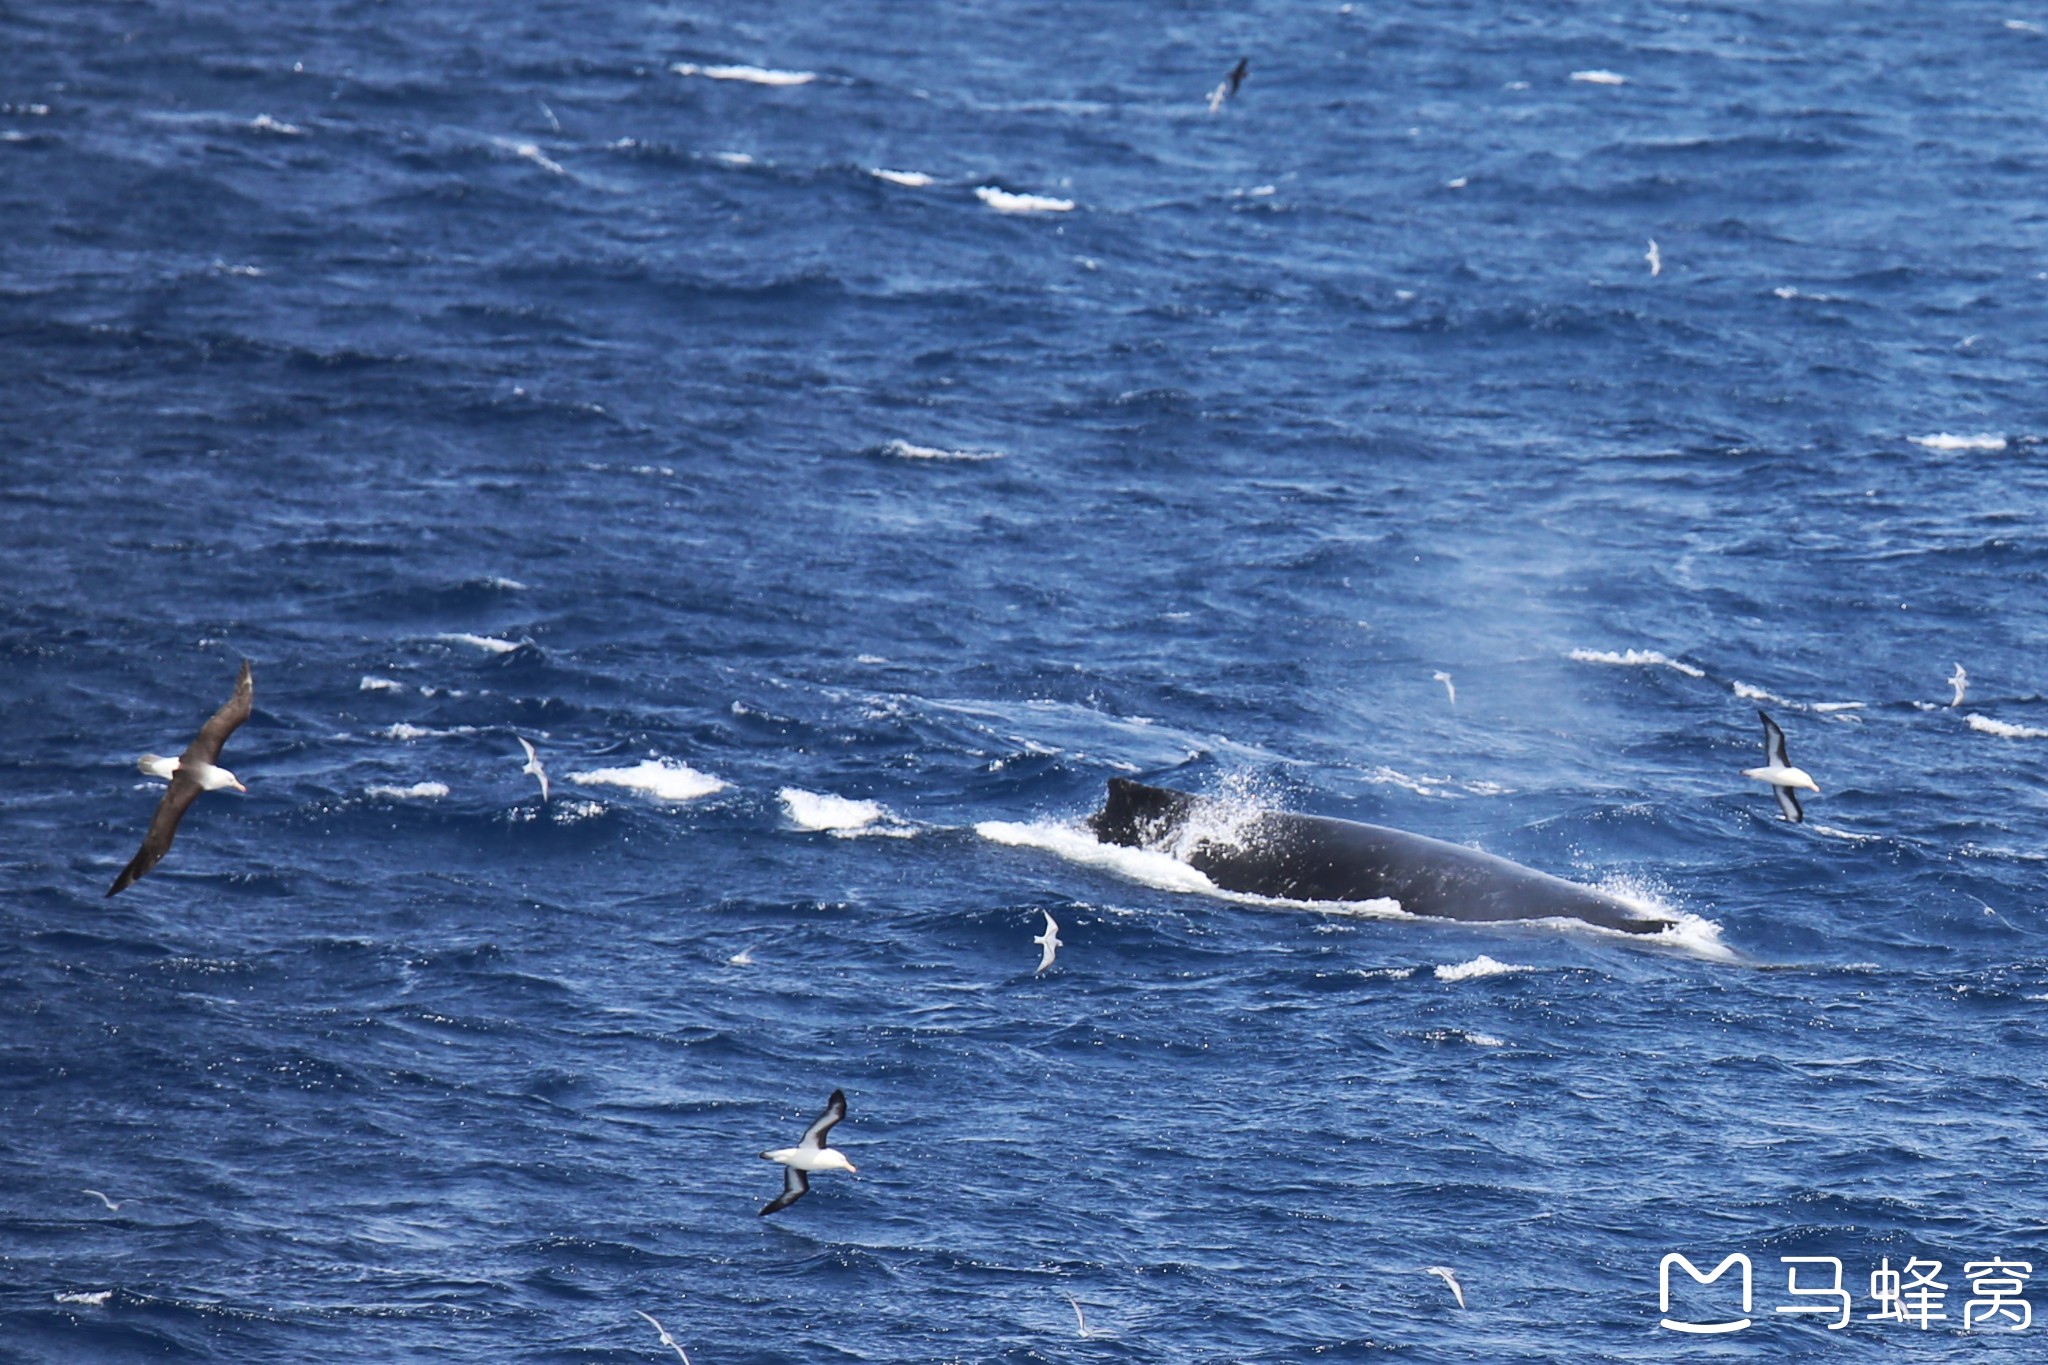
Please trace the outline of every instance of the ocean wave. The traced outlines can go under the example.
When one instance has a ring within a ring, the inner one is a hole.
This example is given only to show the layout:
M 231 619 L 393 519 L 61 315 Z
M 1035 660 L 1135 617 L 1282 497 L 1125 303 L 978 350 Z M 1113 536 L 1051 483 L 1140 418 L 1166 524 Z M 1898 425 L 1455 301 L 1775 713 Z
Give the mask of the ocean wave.
M 496 638 L 466 633 L 455 632 L 439 634 L 436 638 L 447 642 L 465 644 L 492 653 L 510 653 L 520 648 L 520 642 L 514 642 Z
M 875 177 L 889 183 L 905 187 L 920 188 L 934 184 L 934 177 L 924 173 L 892 170 L 878 167 L 870 169 L 869 173 Z
M 1960 451 L 1974 451 L 1995 452 L 2005 450 L 2009 445 L 2006 437 L 1994 434 L 1959 435 L 1943 432 L 1925 436 L 1910 437 L 1911 442 L 1931 450 L 1955 452 Z
M 898 821 L 878 802 L 812 792 L 797 787 L 784 787 L 777 793 L 791 821 L 804 830 L 830 833 L 840 837 L 852 837 L 865 833 L 902 837 L 914 833 Z
M 444 783 L 436 781 L 423 781 L 407 787 L 385 786 L 372 786 L 366 789 L 365 794 L 370 797 L 397 800 L 444 798 L 450 794 L 450 788 Z
M 1014 193 L 992 186 L 980 186 L 974 192 L 977 198 L 997 212 L 1008 214 L 1023 214 L 1067 212 L 1075 208 L 1075 201 L 1048 196 Z
M 811 83 L 817 79 L 816 73 L 805 71 L 782 70 L 743 65 L 700 65 L 692 63 L 677 63 L 670 68 L 676 74 L 686 76 L 702 76 L 710 79 L 751 83 L 769 86 L 796 86 Z
M 404 722 L 400 722 L 377 732 L 385 738 L 408 741 L 424 738 L 477 734 L 477 727 L 465 725 L 443 728 L 423 727 Z
M 608 785 L 644 792 L 664 802 L 683 803 L 726 789 L 728 784 L 715 776 L 700 772 L 678 761 L 664 758 L 650 758 L 630 767 L 616 767 L 569 773 L 570 780 L 582 785 Z
M 1577 70 L 1570 74 L 1570 79 L 1575 82 L 1613 86 L 1619 86 L 1627 83 L 1627 78 L 1619 73 L 1602 69 Z
M 1521 973 L 1538 970 L 1531 966 L 1500 962 L 1483 954 L 1465 963 L 1450 965 L 1440 965 L 1435 968 L 1435 976 L 1439 981 L 1456 982 L 1498 975 Z
M 404 691 L 406 685 L 399 681 L 372 675 L 362 675 L 359 685 L 359 691 Z
M 1671 658 L 1658 651 L 1630 649 L 1620 652 L 1574 648 L 1566 656 L 1574 661 L 1629 666 L 1662 666 L 1671 668 L 1689 677 L 1704 678 L 1705 672 L 1699 668 Z
M 890 440 L 881 448 L 885 453 L 900 458 L 908 459 L 942 461 L 990 461 L 1004 458 L 1004 453 L 999 451 L 979 451 L 957 450 L 918 445 L 899 438 Z
M 1965 717 L 1969 727 L 1979 732 L 2005 738 L 2048 738 L 2048 729 L 2037 728 L 1993 719 L 1976 713 L 1971 713 Z
M 1755 687 L 1739 681 L 1734 681 L 1730 684 L 1734 695 L 1745 700 L 1759 702 L 1766 702 L 1783 707 L 1792 707 L 1798 704 L 1759 687 Z

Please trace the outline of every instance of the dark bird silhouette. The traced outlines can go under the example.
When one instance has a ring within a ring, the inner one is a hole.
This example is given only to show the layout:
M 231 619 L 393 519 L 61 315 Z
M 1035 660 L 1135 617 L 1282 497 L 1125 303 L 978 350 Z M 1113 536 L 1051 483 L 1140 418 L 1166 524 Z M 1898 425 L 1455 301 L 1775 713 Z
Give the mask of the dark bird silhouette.
M 1225 100 L 1235 95 L 1241 86 L 1248 72 L 1248 57 L 1239 60 L 1226 77 L 1211 93 L 1208 100 L 1209 111 L 1213 113 L 1220 109 Z
M 246 793 L 244 783 L 216 763 L 226 739 L 252 714 L 253 686 L 250 662 L 243 660 L 233 696 L 216 711 L 177 760 L 147 753 L 138 762 L 143 773 L 168 779 L 170 785 L 158 805 L 140 848 L 106 893 L 110 897 L 128 887 L 155 866 L 169 851 L 179 823 L 198 794 L 231 786 Z

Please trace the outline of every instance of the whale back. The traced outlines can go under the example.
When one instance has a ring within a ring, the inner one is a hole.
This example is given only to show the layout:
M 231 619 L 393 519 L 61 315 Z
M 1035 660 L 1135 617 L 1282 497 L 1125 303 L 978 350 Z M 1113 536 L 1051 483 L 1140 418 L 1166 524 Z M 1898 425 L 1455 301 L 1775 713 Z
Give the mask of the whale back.
M 1206 799 L 1120 778 L 1110 780 L 1108 799 L 1089 824 L 1103 841 L 1173 852 L 1224 890 L 1290 900 L 1355 902 L 1391 898 L 1410 914 L 1467 921 L 1495 921 L 1566 917 L 1628 932 L 1655 932 L 1667 926 L 1615 897 L 1472 848 L 1387 827 L 1325 817 L 1266 811 L 1231 824 L 1226 838 L 1181 839 L 1187 821 L 1201 813 Z

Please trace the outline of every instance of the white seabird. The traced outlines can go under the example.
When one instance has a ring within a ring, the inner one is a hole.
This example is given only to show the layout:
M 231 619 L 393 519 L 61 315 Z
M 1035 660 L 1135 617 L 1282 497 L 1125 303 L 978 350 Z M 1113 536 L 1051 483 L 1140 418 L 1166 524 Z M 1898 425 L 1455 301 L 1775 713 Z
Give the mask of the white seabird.
M 231 787 L 246 793 L 246 787 L 234 774 L 215 763 L 226 740 L 252 713 L 253 686 L 250 662 L 243 660 L 233 694 L 204 725 L 181 756 L 175 759 L 145 753 L 137 763 L 143 774 L 167 780 L 171 784 L 156 809 L 139 851 L 122 871 L 105 895 L 112 897 L 148 872 L 168 851 L 187 808 L 201 792 Z
M 1042 947 L 1043 953 L 1035 974 L 1041 974 L 1054 963 L 1057 949 L 1064 945 L 1057 935 L 1059 927 L 1048 912 L 1042 910 L 1046 923 L 1044 933 L 1031 939 L 1033 943 Z
M 1464 1310 L 1466 1306 L 1461 1286 L 1451 1268 L 1443 1266 L 1425 1267 L 1425 1272 L 1438 1276 L 1446 1283 L 1460 1308 Z
M 549 800 L 549 782 L 545 769 L 539 760 L 534 746 L 523 737 L 514 735 L 526 753 L 527 761 L 522 768 L 522 773 L 535 776 L 538 780 L 543 802 Z
M 759 1211 L 763 1217 L 787 1207 L 809 1191 L 807 1172 L 829 1170 L 855 1172 L 857 1168 L 839 1150 L 826 1146 L 826 1133 L 846 1116 L 846 1103 L 843 1091 L 835 1089 L 824 1110 L 806 1130 L 796 1146 L 762 1152 L 761 1157 L 785 1165 L 784 1189 L 781 1194 Z
M 81 1193 L 95 1197 L 105 1206 L 108 1211 L 119 1211 L 121 1204 L 100 1191 L 92 1189 L 83 1189 Z
M 1953 697 L 1949 707 L 1955 707 L 1960 705 L 1964 699 L 1967 686 L 1967 675 L 1962 665 L 1958 662 L 1955 666 L 1955 670 L 1952 676 L 1947 679 L 1953 690 Z
M 1661 275 L 1661 255 L 1657 244 L 1654 239 L 1649 239 L 1645 258 L 1649 265 L 1652 278 Z
M 1804 789 L 1818 794 L 1820 789 L 1809 774 L 1789 763 L 1784 733 L 1767 714 L 1758 710 L 1765 732 L 1766 766 L 1742 770 L 1742 775 L 1771 785 L 1786 820 L 1794 822 L 1803 822 L 1803 811 L 1793 789 Z
M 1433 672 L 1433 679 L 1445 686 L 1450 704 L 1456 706 L 1456 692 L 1451 674 L 1440 670 Z
M 662 1343 L 675 1351 L 685 1365 L 692 1365 L 683 1347 L 675 1341 L 659 1321 L 645 1311 L 636 1309 L 636 1313 L 655 1327 Z

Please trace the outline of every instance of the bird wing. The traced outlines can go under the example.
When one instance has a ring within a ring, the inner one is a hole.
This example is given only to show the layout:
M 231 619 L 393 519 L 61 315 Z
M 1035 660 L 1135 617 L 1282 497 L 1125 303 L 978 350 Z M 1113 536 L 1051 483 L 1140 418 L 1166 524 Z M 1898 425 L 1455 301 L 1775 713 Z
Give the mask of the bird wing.
M 233 694 L 202 727 L 181 758 L 182 762 L 216 763 L 225 741 L 251 714 L 253 706 L 253 682 L 250 662 L 245 659 L 242 663 Z M 166 835 L 165 848 L 170 843 Z
M 178 825 L 186 810 L 202 789 L 196 780 L 181 772 L 172 778 L 168 789 L 160 800 L 139 851 L 123 870 L 106 894 L 110 897 L 131 885 L 159 862 L 171 847 Z
M 1248 72 L 1248 58 L 1241 58 L 1229 74 L 1230 93 L 1234 95 L 1238 91 Z
M 760 1210 L 760 1216 L 773 1214 L 787 1207 L 808 1192 L 809 1184 L 807 1174 L 795 1167 L 785 1167 L 784 1189 L 782 1193 Z
M 846 1116 L 846 1103 L 843 1091 L 835 1089 L 825 1109 L 806 1130 L 799 1142 L 798 1147 L 821 1151 L 826 1145 L 826 1135 L 831 1128 Z M 796 1197 L 786 1193 L 785 1198 Z
M 1759 710 L 1758 714 L 1764 726 L 1766 757 L 1767 765 L 1780 768 L 1788 768 L 1792 766 L 1787 755 L 1785 736 L 1777 724 L 1765 713 Z
M 537 763 L 537 754 L 533 745 L 522 736 L 515 735 L 515 738 L 525 752 L 529 764 Z
M 1794 790 L 1788 786 L 1773 785 L 1772 789 L 1777 798 L 1785 819 L 1796 823 L 1803 822 L 1803 810 Z

